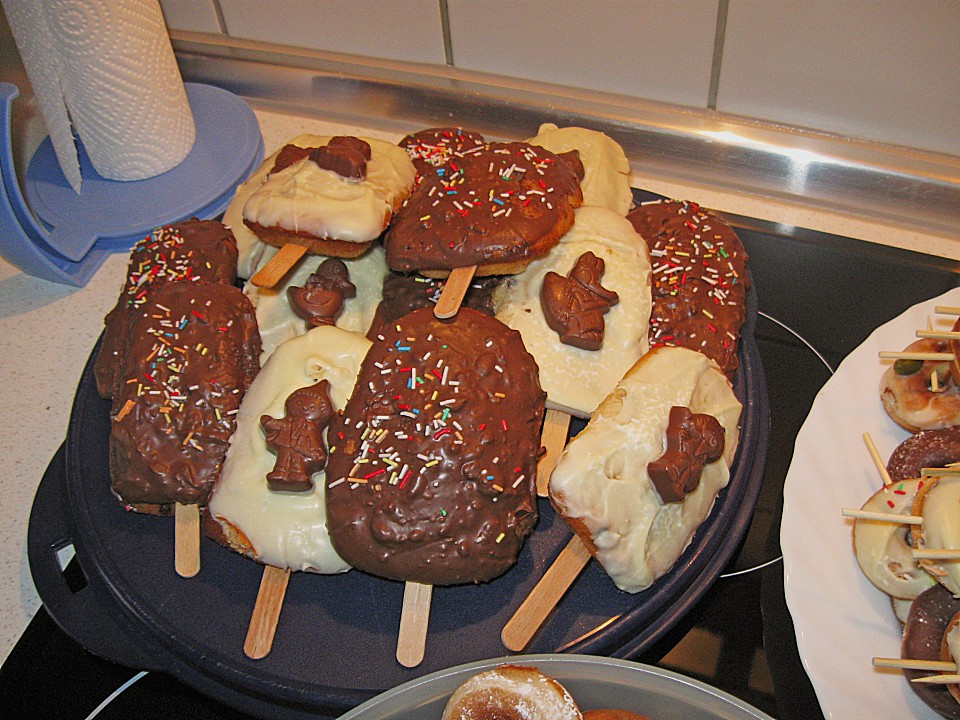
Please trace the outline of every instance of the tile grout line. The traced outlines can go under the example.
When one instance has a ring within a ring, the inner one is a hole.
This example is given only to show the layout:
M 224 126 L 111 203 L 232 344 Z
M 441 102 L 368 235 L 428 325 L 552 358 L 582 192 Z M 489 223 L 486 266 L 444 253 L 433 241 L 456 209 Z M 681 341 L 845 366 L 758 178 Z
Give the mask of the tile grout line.
M 722 58 L 729 5 L 729 0 L 719 0 L 718 6 L 713 54 L 707 104 L 707 109 L 716 110 Z
M 228 35 L 224 15 L 219 0 L 211 0 L 215 11 L 216 18 L 220 29 L 220 31 L 223 35 Z
M 447 0 L 438 0 L 441 23 L 443 42 L 445 60 L 446 66 L 454 67 L 452 40 L 450 28 L 448 3 Z

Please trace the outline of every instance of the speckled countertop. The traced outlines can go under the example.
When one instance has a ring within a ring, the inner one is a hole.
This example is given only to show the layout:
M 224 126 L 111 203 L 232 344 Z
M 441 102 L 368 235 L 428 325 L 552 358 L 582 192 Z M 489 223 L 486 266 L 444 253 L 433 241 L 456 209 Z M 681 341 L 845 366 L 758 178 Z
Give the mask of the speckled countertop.
M 0 661 L 5 659 L 41 603 L 31 579 L 26 550 L 28 519 L 35 491 L 48 462 L 64 438 L 72 400 L 82 369 L 102 329 L 103 317 L 114 304 L 124 278 L 127 261 L 125 253 L 110 256 L 85 288 L 76 289 L 27 276 L 0 258 L 0 335 L 3 339 L 3 352 L 0 356 L 0 417 L 4 418 L 0 446 L 0 596 Z M 960 236 L 926 235 L 761 198 L 721 192 L 705 187 L 678 184 L 634 174 L 634 186 L 672 197 L 694 200 L 710 208 L 960 260 Z M 257 109 L 268 155 L 297 133 L 360 134 L 395 141 L 400 139 L 377 131 Z

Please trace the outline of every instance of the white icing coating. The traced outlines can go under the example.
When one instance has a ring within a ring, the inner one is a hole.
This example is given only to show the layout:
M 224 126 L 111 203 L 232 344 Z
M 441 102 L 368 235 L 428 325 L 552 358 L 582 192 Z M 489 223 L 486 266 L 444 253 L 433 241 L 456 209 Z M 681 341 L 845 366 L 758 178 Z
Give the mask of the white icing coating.
M 257 287 L 248 281 L 243 290 L 255 307 L 258 326 L 262 342 L 261 365 L 265 363 L 277 346 L 289 339 L 306 332 L 310 325 L 290 307 L 287 288 L 294 286 L 303 286 L 311 273 L 315 271 L 324 258 L 307 253 L 285 277 L 281 284 L 269 289 Z M 383 248 L 377 244 L 360 257 L 353 259 L 342 259 L 348 270 L 350 281 L 356 286 L 356 297 L 345 298 L 343 308 L 335 323 L 337 327 L 364 335 L 371 325 L 377 307 L 382 297 L 383 280 L 388 271 Z M 277 249 L 270 247 L 271 251 L 264 254 L 261 265 L 269 261 Z
M 556 154 L 577 150 L 585 171 L 581 186 L 583 194 L 583 205 L 606 207 L 624 217 L 631 207 L 633 199 L 630 183 L 630 167 L 629 162 L 621 146 L 608 136 L 600 132 L 578 127 L 566 127 L 562 128 L 550 123 L 540 125 L 537 135 L 525 142 L 542 147 Z
M 931 485 L 923 497 L 921 514 L 923 518 L 922 546 L 926 548 L 947 549 L 960 549 L 960 477 L 944 476 L 931 481 Z M 956 596 L 960 596 L 960 560 L 935 560 L 932 568 L 939 576 L 942 583 Z
M 960 624 L 954 624 L 946 635 L 946 644 L 952 659 L 954 663 L 960 663 Z
M 242 213 L 243 219 L 268 227 L 280 227 L 293 231 L 303 231 L 315 237 L 360 243 L 375 240 L 385 228 L 393 212 L 411 192 L 416 174 L 415 168 L 406 151 L 395 144 L 371 138 L 361 138 L 371 146 L 371 157 L 366 166 L 366 177 L 359 181 L 345 178 L 330 170 L 322 169 L 308 157 L 270 176 L 246 198 Z M 326 145 L 330 137 L 302 135 L 291 142 L 300 147 L 316 147 Z
M 649 352 L 628 373 L 594 413 L 586 428 L 571 440 L 560 457 L 550 480 L 550 497 L 564 516 L 581 521 L 588 531 L 597 550 L 596 557 L 619 588 L 628 592 L 643 591 L 672 567 L 710 511 L 718 492 L 729 482 L 729 469 L 738 443 L 741 406 L 727 380 L 716 364 L 697 351 L 674 347 L 660 347 Z M 646 465 L 663 454 L 670 407 L 683 406 L 696 413 L 713 415 L 725 430 L 724 457 L 704 467 L 697 488 L 682 501 L 664 504 L 650 481 Z
M 488 720 L 493 717 L 507 720 L 580 720 L 582 716 L 577 705 L 569 693 L 560 683 L 544 675 L 534 668 L 518 666 L 502 666 L 474 676 L 459 686 L 451 696 L 446 705 L 441 720 Z
M 509 277 L 495 292 L 493 300 L 497 319 L 520 332 L 525 346 L 539 364 L 541 385 L 547 393 L 548 405 L 582 417 L 588 416 L 614 387 L 619 379 L 648 349 L 648 325 L 652 302 L 650 284 L 651 268 L 646 245 L 626 219 L 605 208 L 581 207 L 576 210 L 574 226 L 547 255 L 530 263 L 523 273 Z M 605 270 L 601 280 L 602 286 L 619 294 L 619 302 L 604 315 L 605 329 L 602 347 L 595 352 L 560 343 L 558 334 L 547 325 L 540 303 L 540 290 L 547 272 L 552 271 L 564 276 L 570 272 L 580 255 L 589 251 L 605 261 Z
M 882 591 L 895 598 L 912 599 L 935 583 L 934 578 L 913 559 L 911 546 L 905 541 L 910 527 L 894 520 L 889 522 L 876 520 L 858 519 L 854 521 L 853 534 L 854 551 L 859 565 L 867 578 Z M 864 503 L 862 510 L 893 515 L 911 515 L 915 495 L 921 484 L 919 479 L 910 479 L 881 488 Z
M 252 192 L 262 185 L 271 170 L 280 151 L 279 149 L 265 159 L 261 166 L 236 189 L 234 196 L 224 213 L 223 224 L 231 229 L 238 245 L 238 258 L 237 275 L 242 278 L 250 278 L 256 271 L 260 265 L 264 263 L 278 250 L 262 242 L 243 222 L 243 207 Z M 264 256 L 269 250 L 269 256 Z M 295 138 L 294 145 L 299 138 Z
M 323 573 L 342 572 L 350 568 L 331 547 L 325 523 L 324 472 L 314 474 L 314 490 L 300 493 L 271 491 L 267 486 L 266 475 L 273 467 L 276 456 L 267 446 L 260 422 L 261 415 L 284 417 L 284 402 L 292 391 L 324 379 L 330 380 L 330 399 L 338 411 L 344 407 L 356 381 L 360 365 L 371 343 L 361 335 L 330 326 L 316 328 L 279 346 L 253 382 L 242 402 L 219 481 L 209 503 L 209 510 L 214 518 L 225 518 L 242 531 L 250 541 L 258 560 L 276 567 Z

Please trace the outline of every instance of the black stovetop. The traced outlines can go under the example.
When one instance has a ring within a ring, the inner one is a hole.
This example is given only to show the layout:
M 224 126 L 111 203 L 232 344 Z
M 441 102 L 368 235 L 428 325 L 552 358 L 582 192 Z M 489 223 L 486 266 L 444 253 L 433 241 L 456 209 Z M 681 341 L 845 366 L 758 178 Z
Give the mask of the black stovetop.
M 957 285 L 960 263 L 849 239 L 728 216 L 747 248 L 759 305 L 756 338 L 768 385 L 772 430 L 763 485 L 749 531 L 733 561 L 695 608 L 649 650 L 632 659 L 674 670 L 724 690 L 781 719 L 821 717 L 816 698 L 799 659 L 792 624 L 784 600 L 779 534 L 783 484 L 792 455 L 794 440 L 815 396 L 839 362 L 877 327 L 917 302 L 933 297 Z M 206 697 L 169 676 L 154 672 L 139 678 L 137 670 L 120 666 L 91 655 L 65 634 L 41 608 L 0 670 L 0 693 L 8 717 L 55 716 L 67 720 L 86 718 L 108 697 L 133 677 L 137 680 L 100 711 L 96 718 L 241 718 L 245 715 Z M 47 473 L 63 473 L 63 449 L 52 460 Z M 77 569 L 67 566 L 67 581 Z

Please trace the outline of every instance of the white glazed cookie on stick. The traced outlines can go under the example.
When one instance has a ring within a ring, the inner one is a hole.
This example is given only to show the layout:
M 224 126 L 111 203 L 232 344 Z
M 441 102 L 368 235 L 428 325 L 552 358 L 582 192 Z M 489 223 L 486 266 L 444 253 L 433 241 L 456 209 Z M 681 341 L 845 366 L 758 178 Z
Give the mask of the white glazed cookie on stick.
M 262 342 L 261 365 L 265 362 L 279 345 L 289 339 L 307 332 L 312 325 L 301 316 L 291 304 L 289 289 L 307 286 L 311 276 L 325 260 L 312 255 L 301 259 L 281 283 L 271 288 L 261 288 L 248 281 L 244 287 L 244 292 L 254 305 Z M 374 246 L 366 254 L 354 259 L 335 260 L 346 267 L 348 280 L 355 288 L 355 295 L 343 298 L 342 311 L 335 318 L 335 325 L 340 328 L 361 334 L 366 334 L 372 323 L 382 296 L 383 281 L 388 271 L 382 247 Z M 260 266 L 274 253 L 269 251 L 263 257 Z
M 578 127 L 559 128 L 556 124 L 544 123 L 539 127 L 538 134 L 525 142 L 542 147 L 556 154 L 561 154 L 574 150 L 578 151 L 580 161 L 584 168 L 584 178 L 580 181 L 583 195 L 583 205 L 605 207 L 624 217 L 632 206 L 633 198 L 630 183 L 630 165 L 622 147 L 610 137 L 600 132 Z
M 626 372 L 649 348 L 647 328 L 651 309 L 650 264 L 646 245 L 627 220 L 604 208 L 583 207 L 576 209 L 574 226 L 545 257 L 533 261 L 522 274 L 507 278 L 493 294 L 496 318 L 520 332 L 525 346 L 539 364 L 541 385 L 547 393 L 547 406 L 580 417 L 587 417 L 613 389 Z M 605 313 L 584 303 L 578 313 L 576 307 L 568 310 L 581 330 L 599 325 L 601 336 L 599 349 L 591 350 L 565 342 L 550 325 L 541 300 L 542 287 L 550 273 L 567 278 L 586 252 L 603 261 L 599 281 L 603 288 L 618 298 Z
M 233 549 L 262 563 L 293 570 L 332 573 L 345 571 L 350 568 L 333 550 L 326 530 L 324 496 L 324 472 L 314 473 L 312 488 L 301 492 L 271 491 L 266 477 L 274 468 L 278 456 L 269 446 L 260 420 L 264 415 L 276 418 L 284 417 L 286 399 L 296 390 L 325 380 L 329 381 L 329 396 L 335 410 L 341 409 L 352 391 L 360 365 L 371 343 L 361 335 L 328 326 L 316 328 L 279 346 L 252 384 L 240 407 L 235 432 L 230 441 L 219 483 L 208 504 L 209 518 L 220 527 L 223 537 Z
M 551 479 L 550 494 L 552 502 L 621 590 L 634 593 L 646 589 L 675 563 L 709 513 L 720 490 L 727 484 L 738 441 L 741 406 L 725 376 L 712 361 L 694 350 L 663 347 L 649 352 L 628 372 L 612 394 L 598 408 L 587 427 L 570 442 L 558 462 Z M 666 501 L 651 479 L 650 466 L 663 457 L 673 407 L 687 408 L 695 416 L 710 416 L 718 421 L 723 433 L 722 456 L 703 465 L 694 489 L 675 501 Z

